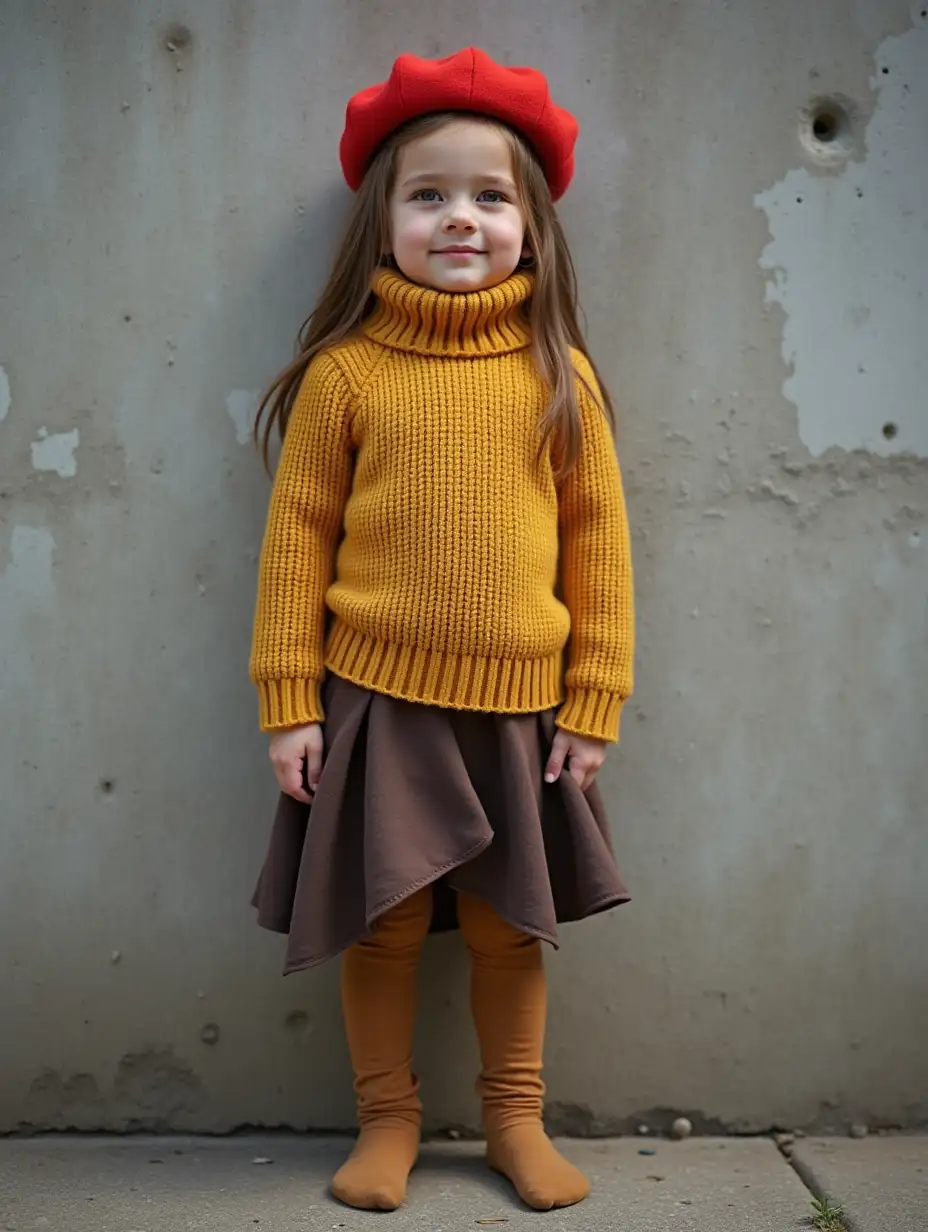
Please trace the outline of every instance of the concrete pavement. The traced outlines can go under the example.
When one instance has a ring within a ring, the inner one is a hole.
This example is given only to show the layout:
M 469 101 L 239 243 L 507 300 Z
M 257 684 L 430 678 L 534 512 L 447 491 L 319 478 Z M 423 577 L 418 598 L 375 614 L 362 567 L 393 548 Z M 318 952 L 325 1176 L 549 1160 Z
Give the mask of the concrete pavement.
M 862 1141 L 834 1138 L 797 1140 L 793 1148 L 793 1162 L 802 1177 L 810 1187 L 842 1205 L 849 1232 L 924 1232 L 928 1227 L 928 1138 L 905 1135 L 872 1137 Z
M 393 1215 L 377 1216 L 348 1210 L 326 1197 L 326 1182 L 349 1148 L 347 1140 L 280 1135 L 207 1139 L 186 1137 L 49 1137 L 0 1141 L 0 1232 L 239 1232 L 355 1232 L 380 1222 L 400 1232 L 455 1232 L 483 1228 L 514 1232 L 544 1227 L 589 1232 L 783 1232 L 801 1227 L 811 1211 L 809 1191 L 769 1139 L 694 1139 L 681 1143 L 644 1139 L 571 1141 L 561 1144 L 566 1154 L 593 1177 L 594 1195 L 581 1206 L 543 1216 L 520 1207 L 508 1185 L 485 1169 L 479 1143 L 428 1144 L 413 1179 L 408 1206 Z M 920 1232 L 928 1227 L 924 1187 L 928 1158 L 928 1139 L 888 1138 L 857 1142 L 802 1141 L 796 1154 L 816 1177 L 827 1177 L 829 1195 L 847 1204 L 855 1232 Z M 890 1180 L 893 1193 L 880 1200 L 880 1175 Z M 891 1221 L 872 1222 L 882 1211 Z

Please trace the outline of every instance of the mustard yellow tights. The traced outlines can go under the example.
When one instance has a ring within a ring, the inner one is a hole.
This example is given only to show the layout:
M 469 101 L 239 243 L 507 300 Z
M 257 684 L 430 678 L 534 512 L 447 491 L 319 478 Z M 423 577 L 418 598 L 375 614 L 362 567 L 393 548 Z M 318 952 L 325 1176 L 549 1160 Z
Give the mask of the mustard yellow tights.
M 332 1180 L 332 1194 L 349 1205 L 363 1209 L 394 1210 L 405 1198 L 408 1177 L 418 1155 L 421 1120 L 418 1081 L 412 1069 L 412 1047 L 416 1008 L 416 968 L 431 919 L 432 891 L 426 887 L 378 919 L 372 935 L 347 950 L 342 959 L 342 995 L 347 1037 L 354 1070 L 360 1133 L 352 1155 Z M 508 1177 L 525 1203 L 539 1211 L 574 1204 L 589 1193 L 589 1181 L 556 1151 L 544 1131 L 542 1117 L 544 1090 L 541 1074 L 546 1012 L 546 991 L 541 943 L 504 922 L 483 900 L 460 894 L 458 904 L 460 924 L 472 961 L 472 1009 L 481 1051 L 482 1069 L 477 1088 L 482 1099 L 488 1166 Z

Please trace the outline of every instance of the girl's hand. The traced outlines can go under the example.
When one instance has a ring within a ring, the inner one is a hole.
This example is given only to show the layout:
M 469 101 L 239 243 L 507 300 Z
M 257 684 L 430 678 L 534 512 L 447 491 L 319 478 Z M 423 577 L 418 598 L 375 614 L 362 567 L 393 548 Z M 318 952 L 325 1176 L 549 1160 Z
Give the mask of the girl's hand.
M 318 724 L 310 724 L 274 733 L 271 737 L 269 753 L 281 791 L 300 802 L 310 804 L 321 775 L 324 745 L 322 727 Z M 305 791 L 303 785 L 303 763 L 305 758 L 306 764 L 306 776 L 310 789 L 310 795 Z
M 573 734 L 558 729 L 555 736 L 552 749 L 545 772 L 545 782 L 554 783 L 560 776 L 566 760 L 570 774 L 584 792 L 592 785 L 597 773 L 605 761 L 607 746 L 606 742 Z

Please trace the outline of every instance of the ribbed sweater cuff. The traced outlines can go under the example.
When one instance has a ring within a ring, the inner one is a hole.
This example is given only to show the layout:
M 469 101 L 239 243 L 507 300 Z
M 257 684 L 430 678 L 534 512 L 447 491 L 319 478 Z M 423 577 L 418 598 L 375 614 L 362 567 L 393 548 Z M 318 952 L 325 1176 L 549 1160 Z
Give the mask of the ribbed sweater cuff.
M 324 713 L 321 702 L 319 682 L 312 679 L 281 679 L 256 682 L 259 700 L 260 727 L 262 731 L 273 731 L 302 725 L 324 722 Z
M 569 689 L 565 703 L 559 712 L 556 720 L 557 726 L 573 734 L 614 743 L 618 741 L 621 711 L 624 699 L 615 693 L 593 690 Z

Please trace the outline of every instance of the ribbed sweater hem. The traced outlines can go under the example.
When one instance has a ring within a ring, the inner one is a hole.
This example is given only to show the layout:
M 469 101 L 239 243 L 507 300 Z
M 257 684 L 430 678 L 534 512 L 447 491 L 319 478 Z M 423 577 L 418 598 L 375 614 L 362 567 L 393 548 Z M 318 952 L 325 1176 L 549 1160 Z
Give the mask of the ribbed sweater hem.
M 562 652 L 539 660 L 515 660 L 449 653 L 383 643 L 336 621 L 330 635 L 325 668 L 359 686 L 406 701 L 449 708 L 505 714 L 536 713 L 559 706 L 558 727 L 575 734 L 612 742 L 618 739 L 623 698 L 614 693 L 592 689 L 571 689 L 565 694 L 562 682 Z M 261 729 L 268 732 L 325 720 L 318 681 L 285 678 L 257 682 Z
M 508 714 L 541 712 L 559 705 L 563 699 L 563 651 L 532 661 L 459 654 L 379 641 L 336 620 L 329 635 L 325 666 L 332 672 L 356 685 L 403 700 L 446 708 Z

